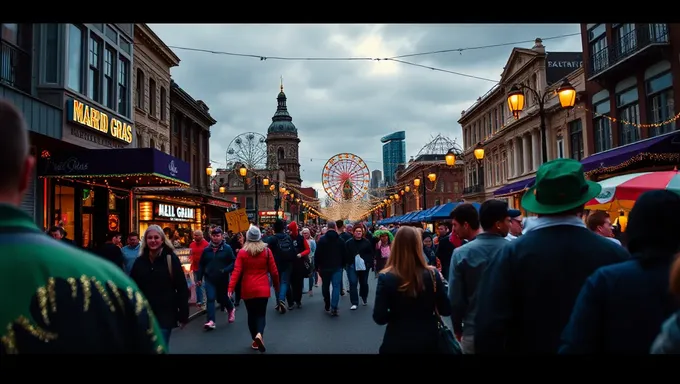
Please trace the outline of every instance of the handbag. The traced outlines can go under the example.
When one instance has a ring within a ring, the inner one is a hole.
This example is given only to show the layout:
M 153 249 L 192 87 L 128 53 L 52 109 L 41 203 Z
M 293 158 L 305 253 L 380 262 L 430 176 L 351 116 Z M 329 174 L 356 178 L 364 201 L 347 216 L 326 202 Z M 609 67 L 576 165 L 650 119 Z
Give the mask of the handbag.
M 459 343 L 456 339 L 453 333 L 446 325 L 439 314 L 436 304 L 436 298 L 435 300 L 434 314 L 437 320 L 438 333 L 437 337 L 438 341 L 437 347 L 440 354 L 448 354 L 461 355 L 463 354 L 462 349 Z M 437 285 L 435 271 L 431 269 L 430 272 L 433 284 L 433 290 L 436 297 L 437 290 Z
M 366 271 L 366 266 L 364 261 L 361 257 L 361 256 L 357 254 L 355 257 L 354 262 L 356 272 L 357 271 Z

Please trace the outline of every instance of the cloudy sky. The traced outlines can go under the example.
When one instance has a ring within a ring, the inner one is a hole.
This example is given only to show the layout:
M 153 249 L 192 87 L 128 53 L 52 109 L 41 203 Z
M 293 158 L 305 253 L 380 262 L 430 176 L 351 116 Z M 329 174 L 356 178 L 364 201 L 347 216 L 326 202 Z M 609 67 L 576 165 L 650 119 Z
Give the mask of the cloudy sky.
M 374 25 L 254 25 L 179 25 L 153 24 L 152 28 L 181 59 L 181 65 L 172 70 L 172 76 L 179 85 L 196 99 L 205 101 L 217 123 L 212 129 L 210 157 L 217 167 L 224 166 L 227 148 L 234 137 L 244 132 L 257 132 L 265 135 L 276 108 L 276 100 L 282 75 L 289 109 L 300 138 L 300 160 L 303 185 L 317 188 L 320 199 L 326 196 L 321 187 L 321 168 L 330 157 L 341 152 L 353 153 L 362 157 L 370 169 L 382 169 L 380 137 L 395 131 L 405 130 L 407 157 L 413 156 L 435 135 L 440 133 L 462 143 L 461 129 L 457 122 L 461 112 L 493 86 L 494 82 L 387 61 L 332 61 L 276 60 L 271 57 L 354 57 L 385 58 L 423 52 L 521 42 L 517 46 L 531 48 L 536 37 L 542 37 L 547 51 L 581 51 L 580 35 L 552 39 L 548 37 L 579 33 L 579 24 L 523 25 Z M 402 59 L 414 63 L 497 81 L 514 45 L 505 46 L 408 57 Z M 181 49 L 176 47 L 215 51 L 251 54 L 271 58 L 266 60 Z

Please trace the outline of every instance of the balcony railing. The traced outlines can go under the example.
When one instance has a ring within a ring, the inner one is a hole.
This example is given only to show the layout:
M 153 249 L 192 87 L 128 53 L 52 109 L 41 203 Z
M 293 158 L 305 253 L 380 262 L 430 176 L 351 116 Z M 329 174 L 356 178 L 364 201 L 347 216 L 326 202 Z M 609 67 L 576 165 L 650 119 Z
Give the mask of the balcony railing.
M 590 77 L 595 76 L 601 73 L 650 46 L 656 44 L 669 44 L 669 33 L 667 24 L 638 24 L 634 30 L 616 39 L 616 43 L 597 52 L 592 56 L 590 67 Z
M 475 193 L 479 193 L 483 192 L 483 185 L 480 184 L 472 186 L 466 187 L 465 187 L 463 191 L 463 195 L 473 194 Z
M 31 58 L 29 54 L 14 46 L 4 41 L 0 41 L 1 45 L 0 50 L 0 83 L 5 84 L 9 86 L 25 92 L 30 93 L 31 75 Z

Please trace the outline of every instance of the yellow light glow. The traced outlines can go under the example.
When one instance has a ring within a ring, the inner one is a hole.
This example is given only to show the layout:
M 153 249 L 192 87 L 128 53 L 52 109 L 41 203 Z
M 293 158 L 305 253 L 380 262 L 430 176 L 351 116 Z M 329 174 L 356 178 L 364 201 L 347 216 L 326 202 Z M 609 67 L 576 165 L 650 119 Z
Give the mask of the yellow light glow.
M 239 169 L 239 173 L 241 177 L 245 177 L 247 174 L 247 169 L 246 167 L 242 167 Z
M 417 178 L 413 180 L 413 183 L 415 187 L 419 187 L 421 182 L 420 178 Z
M 430 181 L 433 182 L 435 181 L 437 177 L 435 173 L 429 173 L 431 174 L 427 174 L 429 175 L 427 176 Z

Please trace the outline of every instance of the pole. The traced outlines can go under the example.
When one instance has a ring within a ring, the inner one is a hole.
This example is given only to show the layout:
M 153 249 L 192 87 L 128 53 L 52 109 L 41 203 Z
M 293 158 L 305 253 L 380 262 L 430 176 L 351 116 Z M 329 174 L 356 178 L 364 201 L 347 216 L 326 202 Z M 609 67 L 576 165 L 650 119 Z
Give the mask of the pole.
M 256 174 L 254 178 L 255 184 L 255 196 L 254 200 L 255 210 L 255 217 L 254 221 L 256 226 L 259 226 L 259 206 L 258 208 L 259 202 L 259 195 L 258 191 L 259 187 L 259 182 L 258 177 Z
M 426 210 L 427 208 L 426 194 L 427 190 L 426 187 L 425 174 L 425 170 L 423 170 L 422 173 L 422 177 L 421 181 L 423 188 L 423 210 Z
M 547 150 L 546 126 L 545 117 L 544 102 L 540 98 L 539 106 L 540 126 L 542 145 L 542 163 L 546 163 L 548 161 Z
M 274 183 L 277 193 L 274 203 L 275 213 L 276 211 L 276 217 L 279 218 L 278 215 L 279 210 L 280 206 L 280 194 L 279 183 L 277 182 Z

